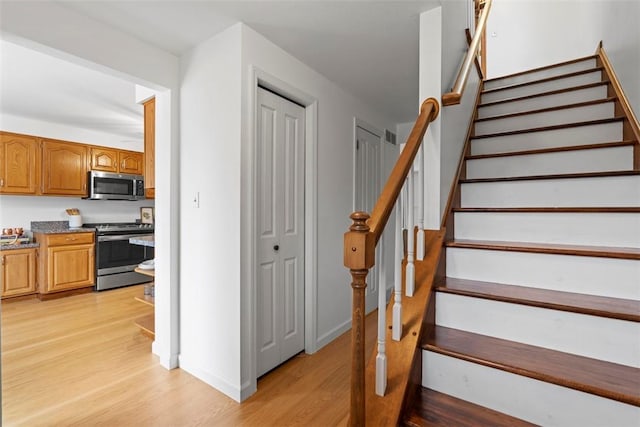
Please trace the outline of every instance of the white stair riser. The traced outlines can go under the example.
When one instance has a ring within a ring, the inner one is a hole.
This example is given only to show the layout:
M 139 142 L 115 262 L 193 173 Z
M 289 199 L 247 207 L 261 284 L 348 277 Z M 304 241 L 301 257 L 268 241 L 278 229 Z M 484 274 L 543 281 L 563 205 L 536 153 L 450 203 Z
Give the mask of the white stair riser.
M 635 300 L 640 300 L 640 261 L 635 260 L 565 255 L 461 248 L 446 248 L 446 273 L 448 277 L 498 283 L 585 294 Z
M 601 81 L 601 71 L 594 71 L 594 72 L 543 82 L 522 86 L 486 93 L 481 96 L 481 103 L 485 103 L 525 96 L 537 94 L 543 92 L 569 88 Z
M 602 99 L 607 97 L 607 85 L 601 85 L 594 87 L 570 91 L 557 94 L 524 99 L 517 101 L 508 102 L 485 106 L 478 109 L 478 118 L 482 118 L 518 112 L 528 111 L 576 103 Z
M 640 323 L 562 311 L 496 301 L 439 292 L 436 296 L 436 325 L 531 345 L 635 367 L 640 367 Z
M 456 212 L 455 217 L 455 239 L 462 239 L 546 243 L 622 247 L 640 247 L 640 214 L 632 213 L 548 213 Z
M 429 388 L 540 425 L 549 427 L 564 426 L 600 427 L 605 426 L 631 427 L 637 425 L 637 421 L 640 417 L 640 408 L 594 395 L 517 375 L 428 351 L 423 351 L 422 372 L 423 372 L 422 385 Z
M 614 117 L 614 102 L 605 103 L 572 108 L 524 115 L 507 118 L 476 122 L 475 127 L 475 136 L 512 131 L 537 128 L 547 126 L 558 125 L 583 121 L 605 119 Z
M 509 135 L 472 139 L 472 154 L 485 154 L 557 147 L 561 147 L 608 142 L 623 141 L 623 126 L 621 122 L 613 122 L 611 123 L 586 125 L 574 127 Z
M 466 162 L 467 179 L 529 176 L 595 172 L 602 172 L 633 169 L 633 146 L 621 146 L 617 147 L 534 154 L 476 159 L 471 159 Z
M 640 207 L 640 176 L 627 176 L 593 177 L 562 179 L 551 179 L 493 182 L 467 183 L 461 185 L 461 207 L 615 207 Z
M 595 58 L 573 63 L 528 73 L 515 76 L 505 77 L 489 81 L 485 83 L 485 89 L 491 89 L 516 84 L 523 83 L 566 74 L 589 69 L 596 67 L 596 61 Z

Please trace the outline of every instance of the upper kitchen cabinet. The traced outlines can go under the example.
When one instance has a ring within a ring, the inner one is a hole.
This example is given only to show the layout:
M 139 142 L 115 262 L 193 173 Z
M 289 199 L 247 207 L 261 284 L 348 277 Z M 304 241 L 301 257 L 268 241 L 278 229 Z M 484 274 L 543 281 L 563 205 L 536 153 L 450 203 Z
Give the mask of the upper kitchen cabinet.
M 90 147 L 91 163 L 91 170 L 97 170 L 111 172 L 141 175 L 144 173 L 144 158 L 143 153 L 138 152 L 114 149 L 103 147 Z
M 86 145 L 46 139 L 42 139 L 42 194 L 59 195 L 71 195 L 86 196 L 87 192 L 86 183 L 87 185 L 88 155 L 88 148 Z
M 0 132 L 0 194 L 37 194 L 37 188 L 39 167 L 38 162 L 38 142 L 36 137 Z
M 144 103 L 144 159 L 145 194 L 147 198 L 155 198 L 155 98 L 152 98 Z

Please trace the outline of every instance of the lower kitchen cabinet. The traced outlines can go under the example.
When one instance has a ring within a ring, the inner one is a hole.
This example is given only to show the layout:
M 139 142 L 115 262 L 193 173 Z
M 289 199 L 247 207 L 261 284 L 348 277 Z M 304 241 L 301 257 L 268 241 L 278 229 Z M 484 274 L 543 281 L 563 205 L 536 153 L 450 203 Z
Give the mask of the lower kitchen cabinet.
M 82 288 L 91 287 L 95 282 L 95 265 L 94 232 L 76 232 L 74 233 L 46 234 L 42 233 L 34 233 L 36 241 L 40 243 L 40 254 L 38 268 L 38 284 L 40 294 L 45 294 Z
M 17 249 L 0 251 L 0 273 L 1 287 L 2 291 L 1 296 L 3 298 L 34 294 L 36 291 L 36 248 L 29 248 L 27 249 Z

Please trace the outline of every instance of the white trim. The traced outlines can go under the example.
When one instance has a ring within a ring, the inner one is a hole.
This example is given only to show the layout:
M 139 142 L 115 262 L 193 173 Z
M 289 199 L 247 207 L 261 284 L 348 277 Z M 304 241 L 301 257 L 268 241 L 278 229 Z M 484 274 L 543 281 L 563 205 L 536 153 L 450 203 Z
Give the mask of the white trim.
M 257 257 L 257 251 L 255 215 L 255 171 L 257 107 L 257 89 L 260 85 L 305 107 L 305 240 L 304 244 L 305 284 L 305 352 L 309 354 L 314 353 L 320 346 L 317 337 L 317 238 L 318 150 L 317 146 L 318 136 L 318 99 L 298 89 L 251 64 L 250 69 L 249 111 L 250 137 L 249 158 L 249 170 L 251 174 L 247 187 L 249 194 L 247 200 L 250 220 L 243 224 L 247 228 L 246 241 L 250 247 L 249 254 L 242 267 L 249 279 L 249 292 L 243 297 L 251 299 L 248 305 L 241 305 L 250 307 L 247 330 L 250 336 L 249 349 L 251 365 L 249 379 L 242 384 L 242 398 L 246 398 L 257 389 L 256 313 L 256 291 L 255 286 L 257 274 L 255 264 Z
M 328 344 L 343 334 L 351 328 L 352 322 L 351 318 L 336 327 L 332 329 L 318 338 L 318 347 L 321 348 Z
M 191 363 L 188 359 L 181 355 L 179 359 L 181 369 L 185 371 L 219 391 L 230 397 L 238 402 L 241 402 L 242 394 L 242 390 L 240 390 L 232 384 L 208 372 L 198 368 L 198 363 Z

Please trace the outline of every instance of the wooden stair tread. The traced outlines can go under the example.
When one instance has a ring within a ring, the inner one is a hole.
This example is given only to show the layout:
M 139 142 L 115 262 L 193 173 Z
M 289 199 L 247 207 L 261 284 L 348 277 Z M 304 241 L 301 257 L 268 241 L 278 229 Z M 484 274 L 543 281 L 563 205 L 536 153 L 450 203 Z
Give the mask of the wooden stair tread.
M 485 80 L 485 83 L 491 82 L 507 78 L 524 75 L 546 70 L 560 67 L 576 63 L 594 59 L 597 59 L 597 55 L 587 55 L 589 56 L 582 57 L 561 62 L 539 67 L 530 69 L 501 76 L 488 79 Z
M 427 350 L 520 375 L 593 394 L 640 407 L 640 369 L 613 363 L 515 342 L 443 327 L 436 326 L 433 335 L 424 347 Z
M 459 182 L 463 184 L 468 183 L 499 182 L 502 181 L 515 181 L 532 180 L 555 179 L 591 178 L 598 177 L 630 176 L 640 175 L 640 171 L 630 170 L 625 170 L 621 171 L 588 172 L 584 173 L 556 174 L 522 176 L 506 177 L 484 178 L 461 179 Z
M 523 242 L 456 239 L 445 242 L 446 247 L 495 250 L 538 253 L 584 256 L 625 259 L 640 260 L 640 248 L 614 247 L 575 245 Z
M 484 122 L 503 119 L 523 116 L 547 112 L 557 111 L 601 104 L 613 102 L 618 98 L 612 97 L 608 97 L 606 98 L 598 99 L 575 103 L 559 105 L 540 109 L 522 111 L 486 117 L 476 119 L 474 123 Z
M 640 301 L 583 294 L 527 287 L 446 277 L 444 281 L 436 286 L 436 291 L 474 297 L 551 309 L 630 321 L 640 322 Z
M 524 100 L 553 95 L 591 88 L 610 84 L 610 80 L 604 80 L 602 81 L 596 82 L 583 85 L 575 86 L 568 88 L 559 89 L 527 95 L 493 101 L 488 102 L 478 105 L 478 108 L 487 107 L 505 103 L 520 101 Z
M 506 136 L 530 133 L 549 131 L 578 127 L 619 122 L 625 120 L 625 116 L 616 116 L 612 118 L 601 119 L 567 123 L 563 124 L 546 126 L 531 128 L 508 131 L 477 135 L 472 136 L 472 140 Z
M 491 426 L 496 427 L 522 427 L 535 425 L 522 420 L 461 399 L 426 388 L 422 386 L 417 393 L 415 401 L 404 420 L 404 425 L 412 427 L 440 427 L 448 427 L 452 426 L 463 427 Z
M 143 316 L 134 320 L 134 322 L 140 329 L 143 334 L 151 338 L 151 339 L 155 339 L 155 317 L 153 313 Z
M 504 152 L 488 154 L 470 155 L 466 156 L 464 160 L 473 160 L 489 158 L 505 157 L 520 156 L 524 155 L 541 154 L 559 152 L 575 151 L 597 149 L 611 148 L 627 146 L 632 146 L 638 142 L 634 140 L 627 140 L 623 141 L 609 142 L 601 143 L 555 147 L 540 149 L 536 149 L 516 151 Z
M 519 213 L 640 213 L 640 207 L 468 207 L 466 208 L 454 208 L 453 212 L 474 212 Z
M 544 83 L 548 82 L 582 75 L 604 70 L 603 66 L 598 66 L 587 69 L 576 71 L 571 72 L 555 76 L 552 76 L 530 81 L 517 83 L 484 90 L 483 89 L 482 94 L 494 93 L 500 91 L 522 87 L 530 86 L 536 84 Z

